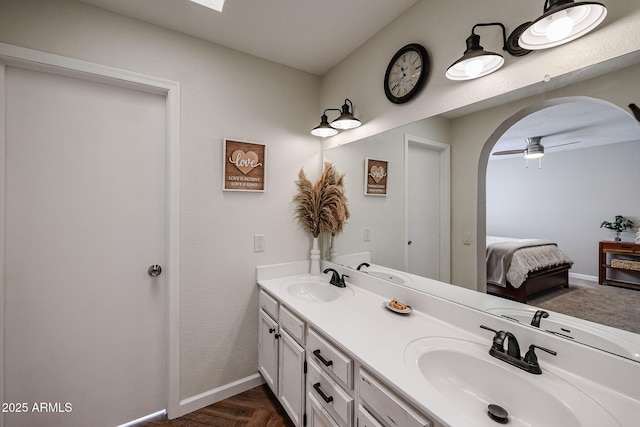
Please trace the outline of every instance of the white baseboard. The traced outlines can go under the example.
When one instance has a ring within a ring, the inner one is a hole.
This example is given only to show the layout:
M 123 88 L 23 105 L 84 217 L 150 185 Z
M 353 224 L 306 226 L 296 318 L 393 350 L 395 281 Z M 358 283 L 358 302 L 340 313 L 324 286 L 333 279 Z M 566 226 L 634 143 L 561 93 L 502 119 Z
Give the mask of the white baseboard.
M 222 386 L 197 395 L 180 401 L 180 409 L 178 417 L 192 412 L 222 400 L 261 385 L 265 382 L 260 373 L 255 374 Z
M 589 281 L 596 282 L 597 284 L 598 280 L 598 277 L 596 276 L 587 275 L 569 272 L 569 277 L 572 278 Z

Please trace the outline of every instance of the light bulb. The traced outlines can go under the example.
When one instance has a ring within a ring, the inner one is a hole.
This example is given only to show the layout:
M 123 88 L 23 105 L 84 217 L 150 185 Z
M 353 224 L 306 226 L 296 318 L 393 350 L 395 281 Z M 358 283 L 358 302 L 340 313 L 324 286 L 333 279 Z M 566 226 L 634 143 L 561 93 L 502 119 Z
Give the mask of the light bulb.
M 465 72 L 466 75 L 472 78 L 480 75 L 483 69 L 483 63 L 481 59 L 477 58 L 476 59 L 468 60 L 464 66 Z
M 573 29 L 574 24 L 572 19 L 568 15 L 567 11 L 561 11 L 548 18 L 552 20 L 551 21 L 546 29 L 546 36 L 549 40 L 553 42 L 561 40 L 565 38 L 570 35 Z

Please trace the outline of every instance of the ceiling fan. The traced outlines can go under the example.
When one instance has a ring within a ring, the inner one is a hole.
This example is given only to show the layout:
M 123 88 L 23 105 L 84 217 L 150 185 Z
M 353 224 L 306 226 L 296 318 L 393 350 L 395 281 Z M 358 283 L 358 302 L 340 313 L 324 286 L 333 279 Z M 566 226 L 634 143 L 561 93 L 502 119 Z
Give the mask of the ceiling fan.
M 492 154 L 497 156 L 502 155 L 507 155 L 518 154 L 523 153 L 526 160 L 531 159 L 540 158 L 540 168 L 541 166 L 541 159 L 543 155 L 544 157 L 545 147 L 541 143 L 542 136 L 538 136 L 534 137 L 530 137 L 525 139 L 527 145 L 522 149 L 518 149 L 499 151 Z M 582 141 L 567 142 L 569 143 L 559 144 L 555 145 L 547 148 L 551 149 L 563 146 L 575 144 Z
M 499 151 L 492 154 L 495 155 L 507 155 L 523 153 L 525 158 L 530 159 L 541 157 L 544 155 L 545 148 L 540 142 L 543 137 L 539 136 L 534 137 L 530 137 L 525 139 L 527 145 L 522 149 L 518 149 Z M 547 148 L 552 149 L 557 147 L 575 144 L 582 141 L 575 141 L 562 144 L 558 144 Z

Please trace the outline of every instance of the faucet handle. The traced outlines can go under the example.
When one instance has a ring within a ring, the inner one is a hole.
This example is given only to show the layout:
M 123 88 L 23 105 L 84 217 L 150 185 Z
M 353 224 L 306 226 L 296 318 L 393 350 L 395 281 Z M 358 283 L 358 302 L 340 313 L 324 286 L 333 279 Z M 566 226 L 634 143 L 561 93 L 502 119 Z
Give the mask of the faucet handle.
M 531 365 L 538 365 L 538 361 L 537 356 L 535 353 L 535 348 L 537 348 L 555 356 L 558 354 L 554 351 L 543 347 L 532 344 L 529 347 L 529 349 L 525 355 L 523 361 Z
M 484 325 L 480 325 L 480 328 L 488 330 L 494 332 L 495 335 L 496 333 L 497 335 L 498 331 L 489 327 Z

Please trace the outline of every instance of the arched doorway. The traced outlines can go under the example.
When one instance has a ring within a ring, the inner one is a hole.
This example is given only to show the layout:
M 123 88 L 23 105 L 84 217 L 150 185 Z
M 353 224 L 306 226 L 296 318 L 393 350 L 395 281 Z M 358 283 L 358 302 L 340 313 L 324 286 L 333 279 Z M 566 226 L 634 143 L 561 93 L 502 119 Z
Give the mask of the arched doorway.
M 486 293 L 486 264 L 485 260 L 487 227 L 487 168 L 492 151 L 496 145 L 514 137 L 520 138 L 518 143 L 520 148 L 524 147 L 524 137 L 564 134 L 565 141 L 586 141 L 583 145 L 598 142 L 614 143 L 630 139 L 629 134 L 638 141 L 638 125 L 630 114 L 616 105 L 596 98 L 581 96 L 573 96 L 540 101 L 518 111 L 498 126 L 484 144 L 480 155 L 478 168 L 477 229 L 478 236 L 477 245 L 477 275 L 478 291 Z M 521 167 L 525 167 L 523 159 Z

